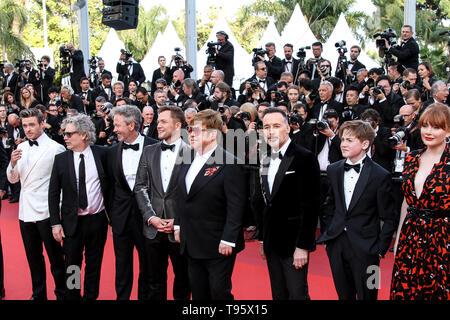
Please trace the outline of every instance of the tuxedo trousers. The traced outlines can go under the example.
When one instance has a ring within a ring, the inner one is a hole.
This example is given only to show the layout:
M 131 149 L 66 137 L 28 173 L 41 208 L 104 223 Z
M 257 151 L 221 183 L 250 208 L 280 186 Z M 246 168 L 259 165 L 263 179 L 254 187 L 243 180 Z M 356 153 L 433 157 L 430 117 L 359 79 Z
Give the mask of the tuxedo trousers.
M 131 294 L 133 282 L 133 272 L 134 248 L 136 248 L 138 254 L 139 264 L 138 289 L 138 300 L 148 300 L 150 292 L 150 272 L 145 247 L 145 238 L 143 234 L 141 213 L 133 212 L 128 215 L 124 230 L 121 234 L 113 233 L 113 239 L 115 258 L 116 275 L 115 276 L 115 285 L 117 300 L 129 300 Z
M 154 239 L 145 238 L 145 247 L 147 252 L 148 262 L 150 273 L 150 300 L 167 300 L 167 274 L 168 262 L 169 256 L 171 261 L 174 274 L 173 293 L 174 300 L 189 300 L 191 293 L 188 274 L 188 266 L 186 257 L 180 254 L 180 247 L 179 243 L 173 243 L 169 241 L 167 234 L 158 232 Z
M 4 288 L 4 269 L 3 254 L 2 249 L 1 236 L 1 232 L 0 234 L 0 296 L 1 294 L 1 293 Z
M 194 259 L 187 254 L 188 258 L 188 267 L 189 279 L 191 287 L 193 300 L 234 300 L 234 296 L 231 292 L 232 288 L 232 282 L 231 280 L 236 258 L 236 253 L 234 253 L 229 256 L 224 256 L 213 259 Z
M 368 283 L 369 277 L 374 274 L 368 271 L 369 266 L 379 266 L 379 260 L 377 256 L 370 259 L 360 257 L 355 254 L 348 237 L 347 232 L 344 231 L 336 238 L 326 243 L 326 250 L 329 258 L 333 279 L 339 300 L 377 300 L 378 289 L 370 289 Z
M 50 218 L 45 220 L 34 222 L 24 222 L 19 219 L 19 225 L 29 267 L 31 273 L 33 297 L 38 300 L 47 300 L 46 277 L 46 271 L 45 262 L 43 254 L 43 243 L 49 259 L 51 272 L 53 276 L 55 284 L 55 294 L 58 299 L 63 299 L 66 290 L 65 279 L 65 269 L 62 246 L 54 238 L 51 231 Z
M 308 270 L 308 263 L 300 269 L 296 269 L 293 264 L 293 255 L 287 258 L 283 258 L 279 256 L 274 252 L 269 253 L 271 254 L 266 254 L 266 260 L 268 268 L 273 300 L 310 300 L 307 278 Z
M 85 258 L 85 266 L 84 289 L 83 300 L 96 300 L 99 294 L 99 290 L 101 267 L 107 235 L 108 225 L 108 221 L 104 210 L 92 215 L 78 216 L 77 228 L 75 232 L 72 236 L 65 236 L 63 246 L 66 258 L 66 267 L 73 266 L 77 266 L 81 270 L 83 259 L 83 251 Z M 68 288 L 66 297 L 70 300 L 81 300 L 81 288 Z M 70 281 L 68 276 L 68 282 Z

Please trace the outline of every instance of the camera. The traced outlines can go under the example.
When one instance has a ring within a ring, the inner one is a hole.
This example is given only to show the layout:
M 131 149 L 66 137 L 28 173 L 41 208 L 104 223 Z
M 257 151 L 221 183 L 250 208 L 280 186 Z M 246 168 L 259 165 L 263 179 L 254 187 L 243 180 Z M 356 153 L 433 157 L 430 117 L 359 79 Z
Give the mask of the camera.
M 250 83 L 251 89 L 254 90 L 258 89 L 260 87 L 259 82 L 255 79 L 253 79 Z
M 208 42 L 207 45 L 209 48 L 215 48 L 213 47 L 217 46 L 221 44 L 222 43 L 218 41 L 216 42 Z
M 224 125 L 225 124 L 227 123 L 227 116 L 225 114 L 221 114 L 221 119 Z
M 222 106 L 220 107 L 218 107 L 218 112 L 222 114 L 225 112 L 225 108 Z
M 60 58 L 68 58 L 70 55 L 70 49 L 65 46 L 61 46 L 59 49 L 60 53 Z
M 175 53 L 174 60 L 177 67 L 180 67 L 181 66 L 183 62 L 183 58 L 180 54 L 181 49 L 179 47 L 175 47 L 177 48 L 174 48 Z
M 374 87 L 373 91 L 374 95 L 378 95 L 382 93 L 386 94 L 385 93 L 384 88 L 381 86 L 378 86 Z
M 239 118 L 243 121 L 248 120 L 246 121 L 251 121 L 251 116 L 249 112 L 243 112 L 239 114 Z
M 207 47 L 206 54 L 208 54 L 207 63 L 208 65 L 215 66 L 216 62 L 217 55 L 216 54 L 216 46 L 220 45 L 221 44 L 218 40 L 217 42 L 209 42 L 207 43 Z
M 25 68 L 25 62 L 28 60 L 24 59 L 14 59 L 17 61 L 15 65 L 16 68 L 18 68 L 18 72 L 19 74 L 23 72 Z
M 303 47 L 299 48 L 299 49 L 296 55 L 297 55 L 298 58 L 304 58 L 306 57 L 306 53 L 305 50 L 309 50 L 312 48 L 309 46 L 305 46 L 307 47 Z
M 304 123 L 304 121 L 301 115 L 297 113 L 292 113 L 294 114 L 289 115 L 288 120 L 290 125 L 293 125 L 301 127 Z
M 366 82 L 366 84 L 369 88 L 369 89 L 375 86 L 375 80 L 373 78 L 369 78 Z
M 397 44 L 397 39 L 396 41 L 397 35 L 395 31 L 395 30 L 390 27 L 383 31 L 384 32 L 379 32 L 373 35 L 373 38 L 380 38 L 376 40 L 376 47 L 379 48 L 386 49 L 385 43 L 384 39 L 386 39 L 391 46 Z
M 100 60 L 100 58 L 96 56 L 92 56 L 92 58 L 88 60 L 89 65 L 91 69 L 95 70 L 97 68 L 98 60 Z
M 256 130 L 263 130 L 263 124 L 262 120 L 258 120 L 256 124 Z
M 107 115 L 109 116 L 111 110 L 112 104 L 108 103 L 104 103 L 104 104 L 100 106 L 101 111 Z
M 42 63 L 42 60 L 37 60 L 37 64 L 38 62 L 37 66 L 40 70 L 41 69 L 44 67 L 43 61 Z
M 127 51 L 123 49 L 120 50 L 121 54 L 125 54 L 126 60 L 128 60 L 132 57 L 132 53 Z
M 0 127 L 0 135 L 4 135 L 8 133 L 7 132 L 6 128 L 5 128 L 1 126 Z
M 313 102 L 315 101 L 318 96 L 318 91 L 315 89 L 314 89 L 310 92 L 309 97 L 309 99 Z
M 278 102 L 282 100 L 283 100 L 284 93 L 280 91 L 275 91 L 275 101 Z
M 260 60 L 258 56 L 262 56 L 263 57 L 270 52 L 268 51 L 270 50 L 265 50 L 261 48 L 255 48 L 252 50 L 254 53 L 254 57 L 253 55 L 252 63 L 254 64 Z
M 320 66 L 319 68 L 320 72 L 325 78 L 329 78 L 330 76 L 328 68 L 325 66 Z
M 335 47 L 340 48 L 341 48 L 345 47 L 346 43 L 344 40 L 342 40 L 340 41 L 335 43 Z
M 330 127 L 330 123 L 329 122 L 324 120 L 320 121 L 317 119 L 312 119 L 308 122 L 312 127 L 313 131 L 320 131 L 324 130 L 329 127 Z
M 69 74 L 70 72 L 69 60 L 70 56 L 70 50 L 66 46 L 61 46 L 60 49 L 59 47 L 61 64 L 60 69 L 60 74 L 63 75 Z
M 342 119 L 343 122 L 347 121 L 356 120 L 357 118 L 356 114 L 354 112 L 351 108 L 347 107 L 345 107 L 344 110 L 341 115 Z
M 388 143 L 391 148 L 396 146 L 399 145 L 406 135 L 408 135 L 410 129 L 406 127 L 402 126 L 398 128 L 397 127 L 396 132 L 392 137 L 388 138 Z
M 411 89 L 411 85 L 410 81 L 406 80 L 401 83 L 401 87 L 403 87 L 405 89 L 409 90 Z

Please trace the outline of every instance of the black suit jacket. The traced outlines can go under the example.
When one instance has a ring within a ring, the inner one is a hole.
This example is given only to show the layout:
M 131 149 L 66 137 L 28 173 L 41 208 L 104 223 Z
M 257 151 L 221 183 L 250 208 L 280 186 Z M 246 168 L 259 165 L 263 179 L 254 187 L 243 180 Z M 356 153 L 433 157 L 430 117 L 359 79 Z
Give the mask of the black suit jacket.
M 265 254 L 275 253 L 282 258 L 292 257 L 296 247 L 310 251 L 315 251 L 315 235 L 320 204 L 319 193 L 320 170 L 317 160 L 311 152 L 304 148 L 291 142 L 286 151 L 275 177 L 272 192 L 270 192 L 266 174 L 261 176 L 263 200 L 265 198 L 265 207 L 263 212 L 259 212 L 258 219 L 259 240 L 263 241 L 264 250 Z M 264 173 L 269 167 L 270 157 L 265 157 L 262 164 Z
M 352 72 L 351 81 L 351 82 L 356 80 L 356 75 L 357 71 L 361 69 L 366 68 L 364 64 L 363 64 L 358 60 L 356 60 L 353 64 L 351 69 L 350 67 L 350 70 Z M 345 70 L 342 69 L 344 68 L 340 68 L 336 70 L 335 75 L 337 77 L 341 79 L 346 83 L 346 74 Z M 349 63 L 351 62 L 349 61 L 348 61 Z
M 419 61 L 419 46 L 414 38 L 410 38 L 406 43 L 395 46 L 390 47 L 389 52 L 396 56 L 398 62 L 404 69 L 409 68 L 417 69 Z
M 92 91 L 91 98 L 94 103 L 94 108 L 95 106 L 95 101 L 98 96 L 103 96 L 109 102 L 113 101 L 115 98 L 114 92 L 112 90 L 113 89 L 111 85 L 111 96 L 109 98 L 108 96 L 103 86 L 104 85 L 99 85 L 99 86 L 93 89 Z
M 276 81 L 280 79 L 281 74 L 284 70 L 283 62 L 282 61 L 279 57 L 275 56 L 271 60 L 267 60 L 265 61 L 267 68 L 267 77 L 269 77 Z
M 13 70 L 13 74 L 8 84 L 7 85 L 6 79 L 7 81 L 7 76 L 5 76 L 5 79 L 3 83 L 3 90 L 5 87 L 9 87 L 10 89 L 9 91 L 15 95 L 16 101 L 18 101 L 19 93 L 19 88 L 17 87 L 19 79 L 19 75 L 15 72 Z
M 169 68 L 166 68 L 166 71 L 163 75 L 160 69 L 159 67 L 158 69 L 154 70 L 152 77 L 151 84 L 151 92 L 152 96 L 153 96 L 156 90 L 156 81 L 161 78 L 165 80 L 168 86 L 172 81 L 172 76 L 171 72 Z
M 339 114 L 340 118 L 343 110 L 343 104 L 332 99 L 326 102 L 327 106 L 325 110 L 334 109 Z M 319 99 L 319 102 L 314 105 L 311 111 L 311 118 L 318 119 L 318 118 L 320 114 L 320 110 L 322 105 Z
M 68 100 L 69 108 L 71 109 L 75 109 L 79 111 L 79 113 L 87 114 L 86 113 L 85 109 L 86 111 L 88 108 L 87 106 L 86 109 L 80 97 L 76 94 L 72 94 L 72 95 L 69 101 Z
M 345 160 L 329 165 L 327 170 L 330 183 L 329 195 L 324 206 L 323 215 L 324 231 L 317 241 L 321 243 L 325 243 L 338 237 L 342 232 L 346 232 L 354 251 L 357 256 L 367 258 L 379 255 L 384 256 L 388 249 L 392 240 L 392 236 L 397 226 L 397 221 L 393 196 L 391 175 L 387 171 L 367 157 L 363 166 L 347 211 L 344 193 L 344 166 Z M 379 226 L 381 221 L 384 221 L 383 227 Z
M 73 151 L 68 150 L 55 156 L 49 187 L 49 202 L 50 222 L 52 226 L 61 224 L 63 228 L 65 235 L 70 237 L 74 235 L 77 229 L 78 215 L 78 194 Z M 107 149 L 99 146 L 91 146 L 95 161 L 100 181 L 101 189 L 104 200 L 105 211 L 109 214 L 110 208 L 110 200 L 109 196 L 110 190 L 110 181 L 106 169 L 106 165 Z M 62 192 L 62 203 L 60 208 L 61 190 Z
M 71 62 L 72 60 L 73 71 L 71 74 L 72 78 L 79 81 L 76 82 L 78 83 L 81 78 L 85 76 L 84 63 L 84 59 L 83 54 L 81 50 L 75 50 L 73 54 L 73 55 L 70 56 Z
M 331 163 L 337 162 L 343 158 L 342 153 L 340 147 L 341 141 L 338 135 L 339 134 L 336 134 L 331 141 L 330 146 L 329 144 L 328 161 Z M 319 134 L 316 139 L 317 139 L 317 150 L 316 147 L 316 142 L 314 138 L 313 141 L 313 145 L 315 152 L 316 156 L 317 155 L 321 152 L 324 147 L 328 137 L 322 134 Z
M 381 126 L 390 128 L 394 126 L 394 122 L 393 120 L 394 116 L 398 114 L 400 109 L 405 103 L 402 97 L 395 93 L 391 92 L 383 102 L 376 101 L 372 107 L 372 108 L 376 110 L 380 113 L 381 117 Z
M 294 78 L 294 83 L 296 83 L 298 72 L 300 71 L 299 68 L 299 60 L 294 58 L 292 58 L 293 62 L 292 65 L 292 69 L 291 73 L 293 74 Z M 287 63 L 286 59 L 283 59 L 282 62 L 282 70 L 283 72 L 287 71 L 286 67 Z
M 84 97 L 88 102 L 88 105 L 84 105 L 88 114 L 92 113 L 91 112 L 96 110 L 95 99 L 93 90 L 89 89 L 87 92 L 87 94 L 85 94 L 82 92 L 81 92 L 77 94 L 83 101 Z
M 218 51 L 216 59 L 216 70 L 222 70 L 225 75 L 224 82 L 228 84 L 231 88 L 234 75 L 234 48 L 231 43 L 227 41 Z
M 157 118 L 155 113 L 155 117 L 145 135 L 147 137 L 148 137 L 157 142 L 158 138 L 157 123 Z M 144 132 L 144 124 L 142 123 L 140 128 L 140 132 L 143 136 L 144 135 L 143 130 Z
M 223 257 L 218 251 L 221 240 L 234 243 L 233 253 L 237 253 L 244 249 L 243 226 L 243 219 L 246 207 L 247 195 L 247 181 L 243 166 L 236 164 L 236 158 L 222 148 L 218 146 L 196 177 L 188 194 L 186 189 L 185 178 L 191 164 L 185 164 L 181 166 L 178 183 L 178 214 L 175 220 L 175 225 L 180 225 L 181 249 L 182 254 L 187 252 L 190 257 L 196 259 L 215 259 Z
M 129 75 L 128 65 L 123 65 L 119 63 L 118 63 L 116 67 L 116 71 L 118 74 L 118 79 L 119 81 L 123 81 L 125 85 L 125 88 L 128 88 L 128 84 L 130 80 L 135 80 L 140 86 L 146 79 L 146 77 L 144 72 L 143 69 L 139 63 L 132 63 L 133 68 L 132 73 L 133 74 Z
M 374 140 L 373 147 L 375 150 L 371 159 L 377 163 L 389 172 L 392 172 L 394 159 L 397 152 L 389 146 L 388 142 L 388 138 L 392 136 L 390 129 L 385 127 L 377 127 L 379 128 L 376 136 Z
M 250 78 L 246 80 L 246 81 L 241 84 L 240 88 L 240 92 L 242 95 L 242 93 L 245 89 L 245 83 L 247 82 L 251 82 L 256 79 L 256 74 L 255 74 Z M 266 80 L 267 90 L 269 90 L 269 88 L 273 86 L 276 82 L 274 79 L 268 76 L 267 76 Z
M 111 182 L 110 194 L 111 204 L 111 210 L 109 211 L 109 215 L 113 232 L 119 235 L 123 233 L 127 221 L 131 215 L 135 215 L 140 218 L 136 221 L 142 222 L 139 209 L 133 192 L 130 188 L 125 177 L 122 164 L 122 160 L 123 142 L 119 142 L 108 149 L 108 162 L 107 167 Z M 148 137 L 144 137 L 144 147 L 156 143 L 157 141 Z

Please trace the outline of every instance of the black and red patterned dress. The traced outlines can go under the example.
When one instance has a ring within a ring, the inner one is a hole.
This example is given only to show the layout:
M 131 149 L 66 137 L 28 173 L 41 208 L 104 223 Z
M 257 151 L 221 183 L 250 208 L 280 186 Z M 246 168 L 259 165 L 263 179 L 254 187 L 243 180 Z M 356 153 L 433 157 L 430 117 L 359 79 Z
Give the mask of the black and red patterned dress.
M 418 200 L 415 191 L 414 183 L 416 174 L 419 168 L 420 158 L 425 149 L 408 154 L 405 160 L 403 175 L 403 191 L 409 210 L 402 227 L 395 259 L 392 277 L 390 299 L 417 300 L 435 300 L 439 299 L 450 300 L 450 221 L 449 215 L 450 207 L 450 157 L 449 144 L 447 144 L 439 163 L 435 164 L 424 184 L 422 192 Z

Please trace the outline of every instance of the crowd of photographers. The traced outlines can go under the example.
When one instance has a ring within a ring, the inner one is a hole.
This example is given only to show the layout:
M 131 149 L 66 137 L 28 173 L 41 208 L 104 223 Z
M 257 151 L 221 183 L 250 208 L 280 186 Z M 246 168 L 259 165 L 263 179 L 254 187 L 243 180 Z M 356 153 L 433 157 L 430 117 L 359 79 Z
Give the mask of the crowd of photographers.
M 282 49 L 269 42 L 262 48 L 255 48 L 253 61 L 254 73 L 236 89 L 230 86 L 234 75 L 234 49 L 225 32 L 216 33 L 217 42 L 208 43 L 208 65 L 204 66 L 202 78 L 197 81 L 189 77 L 194 68 L 180 55 L 177 47 L 168 66 L 163 55 L 158 58 L 159 68 L 154 71 L 149 85 L 141 65 L 134 60 L 131 53 L 121 50 L 116 69 L 119 78 L 113 82 L 112 75 L 101 58 L 93 57 L 89 61 L 89 74 L 84 74 L 84 54 L 70 43 L 60 49 L 62 72 L 70 75 L 70 85 L 54 86 L 55 70 L 50 67 L 50 58 L 44 55 L 34 68 L 30 60 L 19 60 L 16 65 L 8 63 L 3 64 L 3 92 L 0 110 L 0 130 L 4 146 L 9 153 L 25 139 L 18 115 L 21 109 L 36 107 L 43 112 L 45 119 L 45 131 L 53 139 L 64 145 L 60 124 L 65 117 L 79 113 L 88 114 L 96 127 L 97 145 L 111 145 L 117 142 L 109 113 L 116 106 L 126 104 L 137 105 L 142 112 L 143 122 L 140 133 L 157 139 L 156 121 L 158 108 L 169 104 L 179 106 L 185 112 L 187 124 L 196 112 L 206 109 L 218 110 L 222 115 L 224 137 L 229 130 L 241 129 L 248 136 L 255 133 L 257 144 L 262 127 L 261 116 L 264 109 L 271 106 L 283 109 L 289 117 L 292 140 L 310 150 L 317 156 L 323 176 L 322 184 L 326 186 L 326 169 L 329 164 L 342 159 L 338 130 L 345 121 L 359 119 L 369 122 L 378 133 L 368 155 L 393 174 L 395 180 L 400 178 L 405 153 L 422 147 L 417 120 L 426 107 L 435 102 L 448 103 L 449 91 L 446 83 L 433 78 L 434 72 L 430 63 L 418 59 L 419 50 L 410 26 L 403 26 L 400 43 L 396 44 L 395 33 L 390 29 L 377 34 L 377 45 L 384 60 L 384 68 L 367 69 L 358 59 L 362 49 L 358 46 L 351 46 L 348 59 L 345 40 L 336 43 L 338 62 L 335 67 L 322 55 L 323 47 L 320 42 L 301 48 L 295 54 L 293 45 L 286 43 Z M 13 187 L 10 202 L 16 202 L 18 197 L 17 188 Z M 251 158 L 252 145 L 248 145 L 245 159 Z M 313 57 L 307 60 L 306 54 L 311 48 Z

